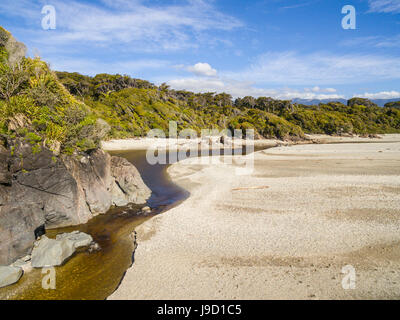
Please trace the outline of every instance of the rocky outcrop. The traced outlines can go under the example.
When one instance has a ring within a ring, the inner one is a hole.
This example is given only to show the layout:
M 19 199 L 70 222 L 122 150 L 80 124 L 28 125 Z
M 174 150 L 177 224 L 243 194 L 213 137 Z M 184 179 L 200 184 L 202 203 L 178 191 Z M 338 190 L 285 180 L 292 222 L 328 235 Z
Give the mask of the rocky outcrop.
M 13 284 L 19 281 L 23 273 L 23 271 L 21 268 L 8 266 L 0 266 L 0 288 L 3 287 Z
M 113 205 L 121 206 L 129 203 L 144 204 L 152 193 L 143 182 L 136 168 L 126 160 L 111 156 L 102 150 L 98 149 L 83 155 L 73 156 L 62 155 L 57 157 L 50 150 L 43 148 L 39 151 L 33 152 L 31 144 L 19 141 L 5 148 L 0 149 L 0 265 L 8 265 L 17 259 L 29 253 L 35 239 L 44 233 L 44 227 L 51 228 L 82 224 L 98 214 L 104 213 Z

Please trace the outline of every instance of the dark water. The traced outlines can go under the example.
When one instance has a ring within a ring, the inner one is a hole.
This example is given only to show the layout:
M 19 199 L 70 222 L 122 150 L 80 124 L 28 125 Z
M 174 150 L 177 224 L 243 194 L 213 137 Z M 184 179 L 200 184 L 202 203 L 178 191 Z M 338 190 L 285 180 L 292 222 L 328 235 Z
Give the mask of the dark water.
M 147 204 L 158 212 L 162 209 L 163 211 L 167 207 L 176 204 L 190 196 L 188 192 L 176 185 L 171 181 L 166 171 L 169 165 L 165 164 L 160 164 L 150 165 L 146 158 L 146 151 L 139 150 L 141 151 L 128 151 L 112 152 L 111 154 L 125 158 L 133 164 L 134 164 L 141 174 L 143 180 L 152 191 L 152 195 Z M 167 159 L 169 158 L 169 154 L 167 151 L 166 154 Z

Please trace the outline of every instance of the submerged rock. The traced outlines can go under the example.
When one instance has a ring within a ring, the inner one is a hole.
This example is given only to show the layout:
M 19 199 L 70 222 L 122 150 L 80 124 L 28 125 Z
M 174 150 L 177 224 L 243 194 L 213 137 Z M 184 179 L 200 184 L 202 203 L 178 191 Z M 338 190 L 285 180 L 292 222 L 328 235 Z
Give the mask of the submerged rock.
M 6 266 L 0 266 L 0 288 L 3 287 L 13 284 L 19 281 L 23 274 L 23 270 L 22 269 L 18 267 Z
M 96 252 L 101 250 L 101 248 L 99 244 L 95 242 L 93 242 L 90 246 L 88 250 L 90 254 L 91 253 Z

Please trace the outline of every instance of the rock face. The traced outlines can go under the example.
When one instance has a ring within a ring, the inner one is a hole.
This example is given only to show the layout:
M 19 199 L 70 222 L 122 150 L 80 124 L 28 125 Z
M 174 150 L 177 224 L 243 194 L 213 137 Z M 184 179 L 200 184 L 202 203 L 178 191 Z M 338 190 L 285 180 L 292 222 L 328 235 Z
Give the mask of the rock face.
M 15 267 L 4 266 L 0 266 L 0 288 L 3 287 L 13 284 L 19 281 L 23 273 L 23 271 L 21 268 Z
M 5 148 L 0 146 L 0 265 L 8 265 L 17 259 L 29 253 L 35 239 L 43 233 L 44 227 L 51 228 L 82 224 L 98 214 L 104 213 L 113 205 L 121 206 L 129 203 L 144 204 L 152 193 L 143 182 L 136 168 L 126 160 L 111 156 L 102 150 L 95 150 L 83 156 L 69 156 L 63 155 L 56 157 L 53 152 L 44 148 L 39 152 L 34 153 L 30 144 L 19 142 Z
M 24 206 L 18 204 L 16 201 L 15 204 L 8 204 L 0 207 L 0 265 L 7 265 L 13 262 L 16 258 L 24 256 L 29 253 L 30 250 L 35 239 L 35 230 L 45 223 L 45 218 L 41 207 L 33 203 L 28 203 Z

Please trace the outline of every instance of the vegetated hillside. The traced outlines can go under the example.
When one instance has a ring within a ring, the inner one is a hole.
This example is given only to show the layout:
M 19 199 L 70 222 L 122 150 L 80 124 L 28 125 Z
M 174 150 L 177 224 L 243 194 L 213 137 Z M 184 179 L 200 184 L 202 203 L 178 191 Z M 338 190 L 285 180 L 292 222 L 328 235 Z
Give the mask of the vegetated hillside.
M 233 101 L 231 96 L 227 94 L 204 93 L 204 94 L 173 90 L 164 84 L 158 87 L 144 80 L 134 79 L 127 76 L 101 74 L 94 77 L 83 76 L 77 73 L 57 72 L 59 78 L 69 91 L 90 106 L 94 113 L 108 122 L 112 128 L 108 137 L 120 138 L 145 135 L 149 129 L 160 128 L 167 132 L 168 122 L 172 120 L 177 121 L 179 129 L 190 128 L 197 130 L 208 128 L 223 129 L 245 129 L 252 128 L 256 129 L 258 137 L 289 139 L 303 138 L 304 133 L 333 134 L 362 134 L 393 133 L 400 132 L 400 111 L 397 103 L 392 103 L 382 108 L 366 99 L 356 98 L 349 100 L 347 105 L 337 102 L 309 106 L 263 97 L 258 98 L 248 97 L 240 98 Z
M 34 150 L 38 151 L 45 146 L 57 152 L 70 153 L 96 148 L 102 138 L 122 138 L 138 136 L 145 136 L 150 129 L 161 128 L 168 134 L 169 121 L 177 121 L 179 130 L 191 128 L 199 132 L 203 129 L 256 129 L 256 137 L 287 139 L 302 139 L 305 133 L 348 134 L 391 133 L 400 132 L 400 112 L 399 103 L 389 103 L 383 109 L 368 100 L 356 98 L 349 101 L 347 106 L 340 103 L 332 103 L 309 106 L 263 97 L 258 98 L 246 97 L 233 100 L 229 94 L 199 93 L 172 90 L 165 84 L 157 86 L 147 81 L 131 78 L 127 76 L 102 74 L 92 77 L 84 76 L 77 73 L 52 72 L 46 63 L 37 58 L 26 58 L 25 53 L 25 46 L 14 39 L 10 33 L 0 27 L 0 144 L 5 145 L 9 139 L 22 139 L 32 144 Z
M 199 132 L 203 129 L 239 129 L 256 128 L 259 135 L 278 138 L 293 137 L 303 137 L 303 132 L 299 127 L 288 122 L 267 111 L 251 108 L 243 108 L 235 106 L 230 95 L 209 93 L 197 94 L 191 92 L 170 90 L 168 86 L 164 84 L 158 87 L 144 80 L 132 79 L 126 76 L 101 74 L 92 78 L 75 73 L 57 72 L 59 79 L 70 91 L 91 107 L 94 113 L 108 122 L 111 126 L 110 137 L 121 138 L 136 136 L 145 136 L 150 129 L 160 128 L 168 134 L 169 121 L 176 121 L 178 125 L 178 130 L 190 128 Z
M 99 121 L 90 108 L 70 94 L 59 81 L 55 73 L 51 71 L 46 63 L 37 58 L 25 58 L 26 49 L 23 44 L 15 40 L 9 32 L 0 27 L 0 140 L 2 145 L 7 145 L 8 139 L 17 139 L 24 140 L 32 144 L 33 150 L 39 152 L 43 145 L 57 152 L 71 153 L 75 150 L 86 150 L 96 147 L 101 137 L 106 133 L 108 125 L 103 121 Z

